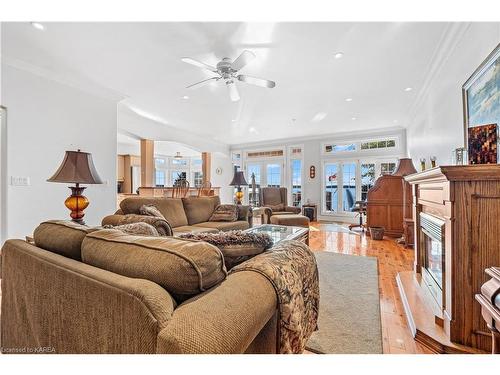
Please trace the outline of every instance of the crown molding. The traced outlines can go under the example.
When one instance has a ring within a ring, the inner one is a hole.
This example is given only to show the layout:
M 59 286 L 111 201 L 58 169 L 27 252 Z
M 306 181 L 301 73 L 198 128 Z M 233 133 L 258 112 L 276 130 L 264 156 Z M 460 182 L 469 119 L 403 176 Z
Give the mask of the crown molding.
M 70 79 L 51 70 L 37 66 L 19 59 L 12 58 L 4 55 L 0 55 L 2 65 L 6 65 L 38 76 L 57 83 L 80 90 L 84 92 L 101 98 L 113 101 L 118 102 L 127 98 L 127 96 L 114 90 L 107 88 L 95 83 L 91 83 Z
M 407 120 L 404 124 L 405 128 L 409 126 L 415 118 L 419 109 L 428 95 L 430 88 L 445 64 L 455 50 L 459 42 L 460 42 L 471 25 L 471 22 L 450 22 L 444 31 L 433 53 L 429 67 L 425 75 L 425 78 L 423 83 L 417 94 L 416 98 L 410 108 Z

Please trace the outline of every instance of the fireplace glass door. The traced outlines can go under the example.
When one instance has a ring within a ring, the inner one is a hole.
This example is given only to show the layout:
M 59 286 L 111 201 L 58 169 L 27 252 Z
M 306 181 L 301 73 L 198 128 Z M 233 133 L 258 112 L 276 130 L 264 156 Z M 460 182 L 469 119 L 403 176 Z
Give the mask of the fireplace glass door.
M 443 283 L 444 261 L 445 257 L 444 250 L 444 221 L 436 217 L 424 213 L 420 213 L 421 244 L 424 251 L 424 265 L 422 274 L 429 288 L 439 304 L 441 305 L 442 293 L 444 284 Z

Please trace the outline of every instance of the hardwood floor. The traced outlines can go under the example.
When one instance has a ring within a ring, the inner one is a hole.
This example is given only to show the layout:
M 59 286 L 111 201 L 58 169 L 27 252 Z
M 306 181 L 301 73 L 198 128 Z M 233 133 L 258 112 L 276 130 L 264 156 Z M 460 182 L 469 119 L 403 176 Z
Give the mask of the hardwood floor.
M 381 241 L 375 241 L 360 231 L 355 230 L 357 234 L 348 233 L 346 224 L 339 229 L 340 224 L 318 223 L 311 223 L 310 234 L 310 249 L 317 251 L 327 251 L 360 256 L 372 256 L 378 258 L 379 282 L 382 327 L 383 339 L 383 348 L 384 354 L 427 354 L 432 352 L 414 340 L 408 327 L 396 280 L 396 274 L 401 271 L 413 269 L 413 251 L 396 244 L 395 240 L 386 237 Z

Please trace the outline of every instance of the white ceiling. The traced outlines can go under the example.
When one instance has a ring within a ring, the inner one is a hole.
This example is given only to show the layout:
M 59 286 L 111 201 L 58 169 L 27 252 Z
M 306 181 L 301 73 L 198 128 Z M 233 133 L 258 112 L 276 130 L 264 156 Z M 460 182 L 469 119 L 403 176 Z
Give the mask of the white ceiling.
M 409 111 L 425 78 L 440 41 L 450 24 L 444 23 L 284 23 L 268 24 L 246 23 L 45 23 L 45 31 L 36 30 L 27 23 L 3 23 L 3 55 L 11 61 L 19 61 L 36 66 L 82 85 L 93 85 L 125 97 L 121 105 L 168 125 L 212 141 L 230 144 L 275 140 L 281 138 L 306 137 L 339 132 L 370 130 L 405 125 Z M 258 57 L 243 69 L 242 73 L 277 81 L 273 90 L 237 82 L 241 97 L 240 102 L 232 103 L 222 81 L 196 90 L 186 90 L 185 86 L 209 77 L 210 73 L 182 62 L 181 58 L 187 56 L 214 65 L 224 57 L 236 58 L 245 49 L 253 51 Z M 321 111 L 327 115 L 321 121 L 311 121 Z M 334 59 L 334 53 L 344 52 L 343 59 Z M 170 140 L 166 130 L 158 139 Z M 141 125 L 132 132 L 141 137 Z M 405 87 L 412 87 L 413 91 L 405 92 Z

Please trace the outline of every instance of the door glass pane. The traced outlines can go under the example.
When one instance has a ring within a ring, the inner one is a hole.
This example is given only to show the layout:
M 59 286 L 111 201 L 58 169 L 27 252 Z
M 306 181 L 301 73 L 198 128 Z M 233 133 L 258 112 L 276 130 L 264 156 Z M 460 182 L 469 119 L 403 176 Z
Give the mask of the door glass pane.
M 341 195 L 343 196 L 342 201 L 343 201 L 342 206 L 343 211 L 350 212 L 354 206 L 356 199 L 356 163 L 348 163 L 342 165 L 343 194 Z
M 302 189 L 301 185 L 302 165 L 302 160 L 296 159 L 291 161 L 292 173 L 292 205 L 297 207 L 301 206 L 301 197 Z
M 280 187 L 281 181 L 281 166 L 278 164 L 268 164 L 267 167 L 267 186 L 272 187 Z
M 249 203 L 255 206 L 259 206 L 259 193 L 261 178 L 261 164 L 248 164 L 247 169 L 247 182 L 250 184 L 249 189 Z M 252 174 L 254 174 L 256 187 L 255 190 L 255 198 L 252 191 Z
M 338 179 L 338 164 L 325 164 L 325 210 L 328 212 L 336 212 L 338 205 L 338 187 L 337 183 Z
M 365 164 L 361 164 L 361 200 L 365 201 L 367 197 L 367 193 L 370 188 L 374 185 L 375 179 L 375 164 L 371 163 L 367 163 Z

